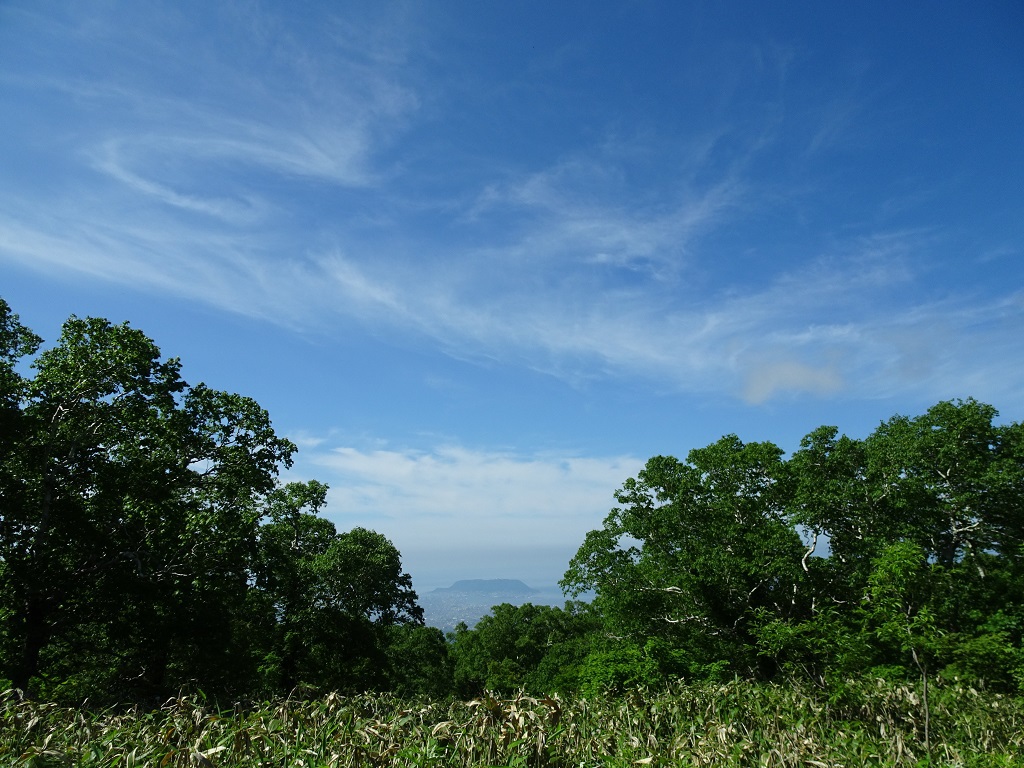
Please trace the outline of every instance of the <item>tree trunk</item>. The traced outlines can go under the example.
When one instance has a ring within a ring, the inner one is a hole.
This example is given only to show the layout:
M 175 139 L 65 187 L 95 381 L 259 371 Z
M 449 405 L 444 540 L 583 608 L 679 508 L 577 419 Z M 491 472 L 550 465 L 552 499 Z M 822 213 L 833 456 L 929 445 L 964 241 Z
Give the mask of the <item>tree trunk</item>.
M 50 638 L 50 629 L 48 621 L 46 601 L 37 594 L 30 594 L 25 601 L 21 619 L 23 638 L 20 663 L 15 669 L 12 681 L 13 687 L 30 696 L 34 693 L 30 689 L 31 680 L 38 675 L 41 652 Z

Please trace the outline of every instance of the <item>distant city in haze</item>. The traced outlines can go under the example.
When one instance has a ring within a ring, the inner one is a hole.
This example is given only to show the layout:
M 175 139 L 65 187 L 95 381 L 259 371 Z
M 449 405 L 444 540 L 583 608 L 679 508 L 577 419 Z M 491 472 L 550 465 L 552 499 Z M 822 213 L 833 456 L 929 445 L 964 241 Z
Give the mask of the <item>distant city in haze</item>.
M 420 603 L 424 610 L 426 624 L 441 629 L 447 633 L 452 632 L 461 623 L 472 629 L 483 616 L 490 613 L 494 606 L 502 604 L 521 605 L 525 603 L 562 607 L 566 600 L 558 586 L 549 586 L 545 588 L 533 588 L 521 580 L 513 579 L 472 579 L 455 581 L 451 586 L 426 591 L 419 595 Z
M 52 344 L 70 314 L 131 322 L 182 363 L 185 380 L 254 397 L 300 450 L 283 480 L 319 479 L 331 486 L 324 514 L 342 530 L 367 527 L 394 541 L 422 599 L 462 579 L 514 579 L 545 591 L 554 587 L 587 534 L 617 505 L 614 492 L 655 454 L 680 456 L 730 433 L 795 451 L 804 435 L 824 423 L 861 438 L 895 413 L 920 414 L 939 400 L 973 397 L 998 407 L 1005 421 L 1024 419 L 1024 17 L 1019 3 L 678 3 L 309 2 L 305 4 L 137 2 L 70 3 L 11 0 L 0 4 L 0 145 L 0 293 L 24 323 Z

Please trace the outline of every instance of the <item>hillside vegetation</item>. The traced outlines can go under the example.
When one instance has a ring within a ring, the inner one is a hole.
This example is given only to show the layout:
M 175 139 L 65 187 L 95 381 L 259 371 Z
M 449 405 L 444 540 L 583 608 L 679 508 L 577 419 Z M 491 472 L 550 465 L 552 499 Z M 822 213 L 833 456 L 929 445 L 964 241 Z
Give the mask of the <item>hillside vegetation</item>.
M 681 459 L 658 455 L 616 492 L 617 506 L 584 538 L 561 583 L 569 596 L 595 596 L 563 606 L 498 604 L 472 628 L 462 623 L 448 635 L 428 626 L 399 552 L 385 536 L 362 528 L 342 532 L 320 515 L 328 488 L 318 481 L 281 484 L 278 476 L 297 448 L 274 432 L 268 413 L 250 398 L 183 381 L 180 364 L 131 325 L 73 316 L 47 350 L 0 298 L 0 690 L 7 688 L 4 749 L 19 760 L 73 757 L 73 765 L 99 765 L 126 738 L 167 766 L 255 748 L 258 761 L 288 742 L 297 750 L 284 764 L 342 764 L 358 755 L 410 764 L 559 764 L 553 755 L 628 755 L 629 761 L 687 756 L 698 764 L 715 744 L 736 764 L 791 759 L 889 764 L 928 755 L 968 765 L 983 754 L 1016 755 L 1019 696 L 1024 680 L 1024 426 L 999 423 L 996 408 L 972 399 L 940 402 L 919 416 L 893 416 L 861 440 L 824 425 L 805 436 L 796 452 L 730 435 Z M 338 749 L 337 757 L 299 758 L 308 749 Z M 262 708 L 238 702 L 284 701 Z
M 103 768 L 118 766 L 328 766 L 335 768 L 364 766 L 445 767 L 505 766 L 551 768 L 654 766 L 917 766 L 925 762 L 920 690 L 881 682 L 848 684 L 828 694 L 811 688 L 762 685 L 738 681 L 720 685 L 701 684 L 655 693 L 635 691 L 626 696 L 589 698 L 484 696 L 467 702 L 409 702 L 384 695 L 330 696 L 312 701 L 284 701 L 256 708 L 220 712 L 193 698 L 172 699 L 156 712 L 92 713 L 21 701 L 10 695 L 3 701 L 0 722 L 0 760 L 4 765 Z M 1024 704 L 1019 700 L 954 684 L 933 691 L 932 764 L 944 766 L 1014 766 L 1024 757 Z

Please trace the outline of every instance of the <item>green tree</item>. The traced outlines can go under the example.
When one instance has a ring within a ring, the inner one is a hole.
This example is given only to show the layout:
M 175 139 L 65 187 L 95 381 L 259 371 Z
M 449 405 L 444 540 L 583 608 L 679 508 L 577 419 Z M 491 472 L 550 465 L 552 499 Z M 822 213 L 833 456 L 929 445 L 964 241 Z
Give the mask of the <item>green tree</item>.
M 386 690 L 393 675 L 388 665 L 389 642 L 394 638 L 391 628 L 403 626 L 422 626 L 424 617 L 408 574 L 402 571 L 400 553 L 384 535 L 362 528 L 338 534 L 317 565 L 318 580 L 315 591 L 315 609 L 324 622 L 319 625 L 329 630 L 313 646 L 316 669 L 332 672 L 318 681 L 319 686 L 340 690 Z
M 801 628 L 809 639 L 817 633 L 820 649 L 834 649 L 827 661 L 844 673 L 894 661 L 882 647 L 861 642 L 876 630 L 865 626 L 861 598 L 877 588 L 880 566 L 891 561 L 893 545 L 918 551 L 922 579 L 931 585 L 927 602 L 919 607 L 946 639 L 932 649 L 933 665 L 1010 685 L 1012 674 L 1004 665 L 984 664 L 984 657 L 1015 659 L 1019 645 L 1022 596 L 1021 580 L 1022 492 L 1024 488 L 1024 432 L 1019 424 L 997 425 L 995 408 L 973 400 L 941 402 L 919 417 L 894 416 L 862 441 L 837 436 L 837 428 L 823 427 L 807 436 L 790 462 L 797 482 L 793 519 L 829 545 L 829 557 L 811 559 L 808 564 L 815 595 L 813 620 Z M 859 653 L 840 653 L 855 647 Z
M 31 695 L 73 701 L 89 697 L 95 702 L 157 700 L 185 686 L 197 686 L 212 694 L 275 695 L 302 684 L 347 690 L 396 686 L 443 689 L 442 680 L 401 670 L 398 649 L 415 650 L 424 666 L 433 658 L 445 671 L 446 651 L 435 632 L 422 631 L 422 613 L 397 549 L 383 535 L 359 528 L 342 534 L 318 514 L 326 501 L 327 487 L 315 481 L 278 486 L 278 470 L 290 466 L 295 445 L 275 434 L 267 413 L 252 399 L 183 381 L 178 359 L 164 359 L 154 342 L 131 325 L 71 316 L 54 346 L 36 355 L 40 342 L 0 300 L 0 593 L 0 676 Z M 21 374 L 21 364 L 32 355 L 32 377 Z
M 1012 690 L 1024 680 L 1021 646 L 1024 623 L 1024 428 L 1019 424 L 996 424 L 996 409 L 973 400 L 941 402 L 919 417 L 894 416 L 861 441 L 842 436 L 834 426 L 812 431 L 789 460 L 771 443 L 744 444 L 733 435 L 689 454 L 686 462 L 657 456 L 616 494 L 618 502 L 600 529 L 589 533 L 562 581 L 569 591 L 595 590 L 606 641 L 594 647 L 585 675 L 597 686 L 649 682 L 654 676 L 716 676 L 724 671 L 770 678 L 777 670 L 803 674 L 824 685 L 829 678 L 889 665 L 920 676 L 924 667 L 946 675 L 969 675 Z M 877 611 L 865 613 L 865 594 L 883 605 L 881 586 L 893 586 L 903 551 L 917 551 L 912 582 L 929 588 L 914 595 L 911 636 L 932 638 L 924 645 L 903 647 Z
M 745 444 L 731 435 L 706 448 L 691 451 L 685 463 L 670 457 L 654 457 L 635 479 L 628 479 L 616 496 L 621 506 L 612 510 L 601 529 L 589 533 L 561 583 L 573 594 L 593 589 L 609 635 L 626 639 L 635 649 L 645 649 L 650 638 L 658 638 L 670 648 L 685 649 L 691 674 L 719 673 L 723 661 L 738 672 L 771 675 L 773 663 L 753 652 L 757 626 L 772 617 L 787 619 L 805 614 L 809 601 L 801 565 L 806 549 L 786 516 L 793 486 L 780 449 L 769 442 Z
M 978 557 L 990 552 L 1013 557 L 1024 541 L 1024 521 L 1019 513 L 1024 479 L 1021 445 L 1024 435 L 1019 424 L 1000 426 L 993 423 L 998 411 L 991 406 L 970 400 L 941 402 L 916 419 L 898 416 L 881 425 L 867 440 L 869 480 L 877 497 L 886 499 L 892 529 L 900 536 L 921 545 L 928 560 L 948 569 L 963 564 L 976 568 Z
M 528 603 L 517 606 L 505 603 L 495 606 L 471 630 L 462 622 L 452 635 L 452 655 L 454 659 L 454 678 L 456 691 L 464 697 L 475 696 L 487 690 L 508 694 L 520 689 L 539 694 L 573 691 L 578 688 L 580 668 L 589 652 L 591 636 L 598 625 L 588 605 L 570 602 L 563 608 Z
M 262 620 L 262 631 L 257 635 L 262 641 L 263 684 L 270 692 L 291 691 L 300 683 L 300 668 L 306 657 L 306 634 L 312 621 L 314 598 L 312 593 L 317 579 L 316 564 L 336 536 L 335 525 L 317 515 L 326 502 L 327 486 L 315 481 L 307 483 L 290 483 L 271 492 L 265 500 L 263 510 L 266 522 L 259 527 L 254 580 L 256 589 L 251 591 L 249 600 Z
M 4 300 L 0 298 L 0 548 L 0 595 L 10 595 L 13 587 L 9 547 L 22 536 L 16 516 L 4 510 L 13 510 L 24 505 L 27 491 L 24 481 L 14 469 L 19 463 L 18 451 L 27 427 L 21 406 L 29 383 L 16 368 L 23 358 L 34 355 L 42 340 L 19 322 L 18 317 Z M 0 598 L 0 659 L 12 659 L 21 652 L 21 637 L 12 631 L 17 607 L 16 601 Z M 10 685 L 9 676 L 13 674 L 13 665 L 7 663 L 0 670 L 0 685 Z
M 21 399 L 24 395 L 27 382 L 15 368 L 22 359 L 35 353 L 43 340 L 20 323 L 20 319 L 11 309 L 7 302 L 0 298 L 0 439 L 4 448 L 12 445 L 18 432 L 16 424 L 20 416 Z
M 407 623 L 391 626 L 386 631 L 386 652 L 388 675 L 386 687 L 397 695 L 406 698 L 425 696 L 435 700 L 444 699 L 454 694 L 454 669 L 449 647 L 443 632 L 438 628 Z
M 156 345 L 138 330 L 97 318 L 69 319 L 57 343 L 33 360 L 35 375 L 20 387 L 15 429 L 8 433 L 2 468 L 4 495 L 0 533 L 5 674 L 21 689 L 47 695 L 155 696 L 182 682 L 213 675 L 222 681 L 230 676 L 230 618 L 243 602 L 248 580 L 248 561 L 258 520 L 256 501 L 273 487 L 278 466 L 289 464 L 294 445 L 274 435 L 267 414 L 250 399 L 184 383 L 177 359 L 163 360 Z M 12 349 L 30 350 L 34 342 L 23 333 Z
M 929 606 L 931 589 L 935 586 L 929 576 L 927 559 L 921 548 L 909 541 L 902 541 L 886 547 L 874 563 L 864 600 L 863 610 L 876 637 L 883 642 L 892 644 L 900 652 L 909 655 L 922 683 L 923 698 L 922 703 L 925 747 L 930 760 L 931 755 L 930 736 L 929 673 L 930 661 L 938 648 L 941 631 L 937 626 L 935 616 Z
M 290 483 L 268 495 L 265 510 L 267 520 L 259 531 L 259 552 L 254 591 L 249 601 L 263 617 L 264 636 L 273 640 L 263 648 L 261 667 L 271 689 L 289 691 L 301 685 L 340 690 L 355 690 L 386 687 L 388 679 L 388 643 L 405 641 L 409 638 L 388 631 L 393 627 L 423 625 L 422 609 L 418 606 L 409 575 L 403 572 L 399 552 L 385 536 L 362 528 L 339 534 L 331 522 L 317 515 L 326 500 L 327 486 L 314 482 Z

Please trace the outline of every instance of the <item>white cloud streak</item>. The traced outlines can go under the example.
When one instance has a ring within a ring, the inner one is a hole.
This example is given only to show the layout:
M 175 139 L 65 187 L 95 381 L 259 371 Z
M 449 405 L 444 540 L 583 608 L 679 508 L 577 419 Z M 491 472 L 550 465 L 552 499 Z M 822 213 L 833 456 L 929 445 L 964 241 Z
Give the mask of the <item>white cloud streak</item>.
M 380 159 L 391 140 L 414 118 L 420 99 L 408 84 L 403 42 L 387 25 L 327 24 L 337 48 L 325 57 L 310 57 L 276 28 L 273 18 L 257 15 L 252 22 L 255 37 L 275 41 L 288 85 L 271 87 L 222 59 L 219 98 L 207 103 L 119 82 L 48 82 L 84 104 L 89 117 L 108 109 L 115 118 L 95 121 L 63 161 L 76 180 L 66 192 L 34 199 L 24 189 L 0 188 L 0 260 L 66 278 L 77 275 L 185 297 L 289 327 L 329 331 L 340 323 L 358 323 L 382 333 L 426 339 L 459 358 L 502 359 L 573 380 L 607 376 L 641 376 L 682 391 L 731 395 L 756 404 L 778 397 L 874 397 L 909 388 L 942 397 L 965 394 L 961 381 L 980 386 L 969 394 L 1001 400 L 1024 386 L 1020 370 L 1004 370 L 994 349 L 1021 356 L 1021 295 L 1006 292 L 993 302 L 955 291 L 939 298 L 915 293 L 936 235 L 908 230 L 850 236 L 829 252 L 794 254 L 758 283 L 730 273 L 709 239 L 758 211 L 758 186 L 744 172 L 748 159 L 717 170 L 711 162 L 714 142 L 689 140 L 689 156 L 676 157 L 677 177 L 654 190 L 626 183 L 631 160 L 625 141 L 577 151 L 546 168 L 525 169 L 460 190 L 462 205 L 441 214 L 441 226 L 427 231 L 412 221 L 399 190 L 407 179 Z M 333 222 L 329 206 L 307 233 L 295 188 L 306 196 L 362 193 L 367 208 L 383 210 L 386 226 Z M 846 118 L 841 111 L 825 122 L 813 146 L 821 152 Z M 762 151 L 765 138 L 755 129 L 739 157 Z M 407 243 L 391 231 L 407 225 Z M 450 241 L 438 232 L 447 229 L 461 236 Z M 707 275 L 725 274 L 718 286 Z
M 350 446 L 327 448 L 322 444 L 300 458 L 300 470 L 308 470 L 332 486 L 325 514 L 343 530 L 362 525 L 382 532 L 394 541 L 415 577 L 432 581 L 432 574 L 444 571 L 447 552 L 505 552 L 513 569 L 518 557 L 527 561 L 536 550 L 558 553 L 564 558 L 548 567 L 565 569 L 572 553 L 580 546 L 587 531 L 598 527 L 615 502 L 614 491 L 642 468 L 642 461 L 632 457 L 589 457 L 548 454 L 526 456 L 508 452 L 474 450 L 458 445 L 442 445 L 426 451 L 385 448 L 366 450 Z M 498 563 L 491 563 L 491 573 L 481 572 L 481 576 L 493 576 Z M 520 571 L 515 578 L 528 576 Z
M 573 380 L 596 376 L 641 376 L 683 391 L 731 393 L 752 403 L 797 395 L 882 397 L 904 389 L 942 398 L 968 394 L 1003 401 L 1023 384 L 1020 373 L 985 352 L 1000 347 L 1009 356 L 1021 354 L 1019 331 L 1024 311 L 1017 293 L 984 305 L 953 297 L 878 313 L 879 296 L 915 282 L 911 258 L 893 252 L 893 238 L 885 238 L 885 258 L 877 257 L 878 243 L 862 242 L 842 259 L 821 260 L 818 267 L 780 275 L 764 288 L 671 302 L 656 290 L 591 290 L 592 286 L 568 284 L 557 272 L 519 289 L 513 285 L 522 275 L 509 274 L 507 291 L 494 287 L 496 275 L 468 284 L 465 270 L 453 277 L 408 263 L 396 271 L 388 260 L 374 266 L 339 253 L 285 260 L 269 255 L 257 236 L 191 230 L 174 233 L 158 226 L 116 227 L 114 223 L 53 216 L 50 222 L 33 228 L 22 218 L 0 216 L 0 249 L 8 260 L 68 276 L 75 273 L 197 299 L 225 309 L 298 328 L 330 328 L 336 321 L 355 321 L 386 333 L 411 333 L 431 340 L 458 357 L 502 358 Z M 914 234 L 899 238 L 903 254 L 913 250 Z M 966 372 L 978 388 L 966 390 Z

